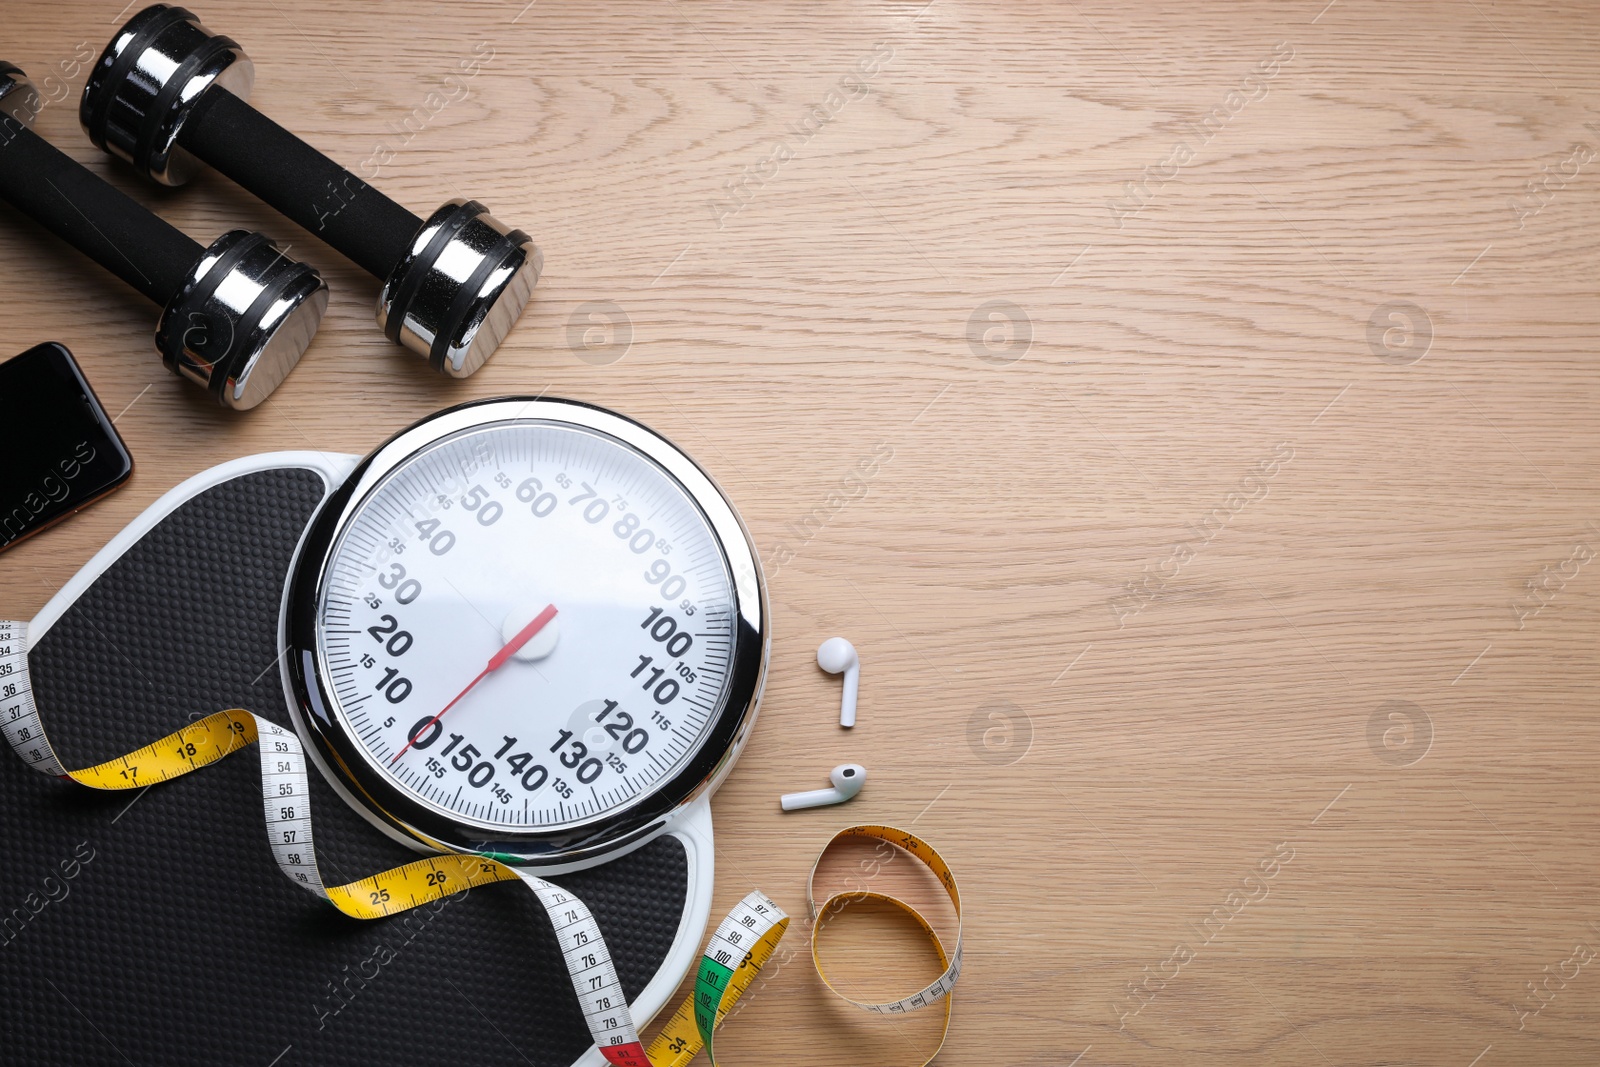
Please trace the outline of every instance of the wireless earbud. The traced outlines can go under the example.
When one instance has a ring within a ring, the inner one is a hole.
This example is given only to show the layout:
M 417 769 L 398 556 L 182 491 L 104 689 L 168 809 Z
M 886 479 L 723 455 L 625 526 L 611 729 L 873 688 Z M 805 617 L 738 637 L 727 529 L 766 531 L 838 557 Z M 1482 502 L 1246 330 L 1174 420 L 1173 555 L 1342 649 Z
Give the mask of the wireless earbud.
M 860 791 L 866 780 L 866 769 L 858 764 L 841 764 L 829 773 L 834 788 L 785 795 L 780 798 L 782 809 L 787 811 L 842 803 L 855 797 Z
M 853 645 L 843 637 L 833 637 L 825 641 L 818 649 L 817 660 L 819 667 L 830 674 L 844 673 L 844 682 L 842 694 L 840 720 L 841 726 L 848 728 L 855 726 L 860 670 L 859 658 Z

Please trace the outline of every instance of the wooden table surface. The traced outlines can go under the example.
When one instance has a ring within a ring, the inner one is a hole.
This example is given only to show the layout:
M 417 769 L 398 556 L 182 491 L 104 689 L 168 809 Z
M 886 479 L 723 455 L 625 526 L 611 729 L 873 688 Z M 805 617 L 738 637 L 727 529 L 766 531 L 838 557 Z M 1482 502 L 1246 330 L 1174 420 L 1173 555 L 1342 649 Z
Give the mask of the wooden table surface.
M 359 452 L 426 413 L 470 397 L 545 392 L 602 403 L 645 421 L 700 458 L 742 510 L 766 560 L 776 637 L 760 729 L 718 801 L 718 911 L 757 884 L 802 915 L 805 870 L 832 830 L 871 818 L 913 827 L 946 852 L 963 883 L 968 963 L 942 1064 L 1593 1065 L 1600 1054 L 1600 829 L 1597 613 L 1596 263 L 1600 261 L 1600 7 L 1575 1 L 977 2 L 842 3 L 209 1 L 199 14 L 253 54 L 258 105 L 350 167 L 380 154 L 379 186 L 416 211 L 467 194 L 537 237 L 547 264 L 533 302 L 495 359 L 467 383 L 444 382 L 374 328 L 375 281 L 214 174 L 176 191 L 151 190 L 89 146 L 75 119 L 84 66 L 121 16 L 114 2 L 7 4 L 6 52 L 54 97 L 37 129 L 202 241 L 236 225 L 267 230 L 326 272 L 334 297 L 316 343 L 279 392 L 252 414 L 225 413 L 162 369 L 151 348 L 152 308 L 7 208 L 0 236 L 0 329 L 9 351 L 60 338 L 76 352 L 138 461 L 131 484 L 81 517 L 0 557 L 4 615 L 27 618 L 122 525 L 183 478 L 230 457 L 280 448 Z M 892 1024 L 851 1012 L 821 991 L 797 921 L 792 955 L 718 1039 L 727 1063 L 913 1064 L 933 1048 L 935 1015 Z M 930 952 L 890 917 L 850 914 L 833 949 L 844 984 L 889 994 L 928 970 Z M 814 648 L 833 633 L 850 637 L 864 661 L 860 726 L 837 728 L 838 683 L 815 668 Z M 848 808 L 782 816 L 776 794 L 818 786 L 846 759 L 870 768 L 867 790 Z

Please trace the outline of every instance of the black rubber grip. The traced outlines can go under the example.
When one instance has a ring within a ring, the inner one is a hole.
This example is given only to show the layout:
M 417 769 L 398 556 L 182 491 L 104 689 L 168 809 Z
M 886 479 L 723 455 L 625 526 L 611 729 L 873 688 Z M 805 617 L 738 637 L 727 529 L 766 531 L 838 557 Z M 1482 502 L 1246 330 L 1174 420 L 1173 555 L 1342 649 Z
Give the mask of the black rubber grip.
M 203 247 L 12 118 L 0 119 L 0 196 L 159 305 L 165 306 L 184 284 Z
M 218 85 L 203 94 L 180 129 L 179 142 L 184 148 L 306 229 L 380 279 L 386 279 L 404 256 L 424 221 Z

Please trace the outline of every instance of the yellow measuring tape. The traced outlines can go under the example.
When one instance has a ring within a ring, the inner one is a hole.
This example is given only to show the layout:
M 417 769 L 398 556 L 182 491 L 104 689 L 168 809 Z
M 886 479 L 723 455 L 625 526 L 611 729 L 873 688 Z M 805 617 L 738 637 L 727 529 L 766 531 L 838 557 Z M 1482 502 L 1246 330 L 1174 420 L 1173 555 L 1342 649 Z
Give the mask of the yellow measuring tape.
M 209 765 L 252 744 L 258 744 L 268 841 L 285 875 L 354 918 L 377 920 L 479 885 L 520 880 L 537 895 L 556 932 L 585 1020 L 601 1054 L 618 1067 L 683 1067 L 704 1047 L 713 1065 L 712 1038 L 715 1028 L 754 981 L 787 929 L 789 917 L 760 891 L 750 893 L 720 922 L 701 959 L 693 991 L 646 1050 L 641 1044 L 600 928 L 581 899 L 540 878 L 487 857 L 451 853 L 427 857 L 345 885 L 325 886 L 316 865 L 305 754 L 297 734 L 240 708 L 214 713 L 135 751 L 85 769 L 65 770 L 52 749 L 32 698 L 26 660 L 26 623 L 0 621 L 0 730 L 19 756 L 37 770 L 101 790 L 137 789 L 165 782 Z M 939 1049 L 948 1033 L 951 994 L 961 968 L 960 901 L 953 873 L 938 852 L 920 838 L 889 826 L 863 825 L 843 829 L 821 850 L 807 883 L 814 961 L 827 987 L 856 1008 L 880 1014 L 902 1014 L 944 1000 L 945 1016 Z M 822 972 L 817 940 L 826 918 L 859 900 L 880 900 L 908 912 L 930 936 L 944 969 L 938 979 L 909 998 L 885 1004 L 865 1003 L 839 993 Z M 817 866 L 835 843 L 851 837 L 874 838 L 908 852 L 935 873 L 955 906 L 958 924 L 954 947 L 948 953 L 930 924 L 911 905 L 890 895 L 860 890 L 834 894 L 818 905 L 813 892 Z
M 924 1067 L 936 1057 L 947 1039 L 951 1015 L 952 993 L 962 967 L 961 910 L 959 890 L 953 873 L 943 857 L 928 843 L 908 832 L 890 826 L 869 824 L 848 827 L 838 833 L 824 847 L 808 876 L 807 901 L 812 924 L 811 947 L 814 966 L 825 985 L 840 998 L 865 1011 L 882 1014 L 906 1014 L 942 1000 L 944 1005 L 944 1018 L 938 1046 L 924 1063 Z M 819 940 L 826 923 L 824 917 L 836 914 L 849 904 L 869 900 L 885 903 L 906 912 L 925 932 L 937 951 L 942 968 L 941 976 L 911 997 L 885 1004 L 858 1001 L 840 991 L 827 977 L 821 958 Z M 947 953 L 941 940 L 927 919 L 910 904 L 892 895 L 866 890 L 850 890 L 830 895 L 819 905 L 815 898 L 816 873 L 822 859 L 835 844 L 851 838 L 872 838 L 891 844 L 908 853 L 930 869 L 944 888 L 955 910 L 957 925 L 954 948 Z
M 283 730 L 246 711 L 235 709 L 215 713 L 136 751 L 86 769 L 64 771 L 62 776 L 95 789 L 114 790 L 140 788 L 174 779 L 211 764 L 260 740 L 263 728 L 270 730 L 262 756 L 284 757 L 286 765 L 292 750 Z M 465 889 L 495 882 L 519 879 L 515 870 L 497 861 L 461 855 L 444 855 L 422 859 L 343 886 L 323 886 L 321 894 L 345 914 L 360 919 L 374 919 L 401 912 Z M 304 791 L 292 788 L 272 791 L 264 800 L 279 803 L 278 817 L 269 819 L 269 835 L 276 849 L 296 857 L 286 864 L 297 881 L 310 882 L 310 872 L 296 872 L 292 869 L 312 866 L 309 810 L 298 811 L 295 805 L 306 801 Z M 273 769 L 276 775 L 293 774 L 289 766 Z

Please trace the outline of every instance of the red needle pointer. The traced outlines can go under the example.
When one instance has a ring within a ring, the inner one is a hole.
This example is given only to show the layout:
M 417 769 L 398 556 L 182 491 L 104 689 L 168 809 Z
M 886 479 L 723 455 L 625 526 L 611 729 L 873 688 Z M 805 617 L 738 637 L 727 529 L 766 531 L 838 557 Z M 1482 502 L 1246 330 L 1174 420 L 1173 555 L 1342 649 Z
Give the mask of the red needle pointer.
M 521 648 L 555 618 L 558 612 L 554 604 L 549 604 L 544 609 L 493 656 L 482 671 L 434 717 L 417 729 L 409 739 L 407 744 L 391 761 L 391 765 L 397 762 L 416 743 L 416 739 L 441 720 L 443 716 L 487 676 L 502 666 Z

